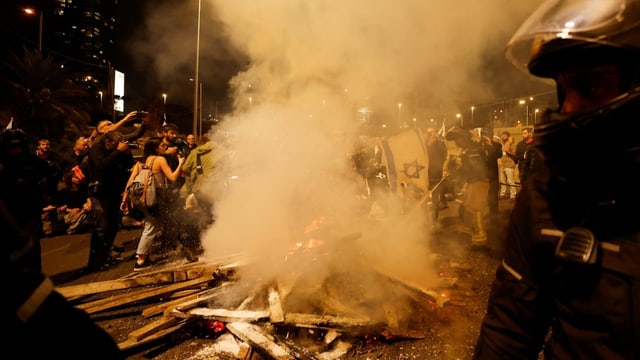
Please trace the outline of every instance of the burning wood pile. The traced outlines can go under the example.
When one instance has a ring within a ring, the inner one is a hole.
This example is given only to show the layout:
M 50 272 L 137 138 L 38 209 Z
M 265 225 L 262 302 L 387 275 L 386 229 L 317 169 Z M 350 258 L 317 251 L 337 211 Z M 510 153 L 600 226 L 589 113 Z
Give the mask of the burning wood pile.
M 332 268 L 331 276 L 321 279 L 314 278 L 314 274 L 298 270 L 271 280 L 256 278 L 249 281 L 239 281 L 242 270 L 251 266 L 236 259 L 213 262 L 202 262 L 163 268 L 147 272 L 136 273 L 114 280 L 58 287 L 57 290 L 78 307 L 93 316 L 123 308 L 125 314 L 131 314 L 130 307 L 145 318 L 145 325 L 129 332 L 127 338 L 119 343 L 120 349 L 131 352 L 152 342 L 157 342 L 194 322 L 204 323 L 215 336 L 232 338 L 235 345 L 232 355 L 239 359 L 252 359 L 253 351 L 267 359 L 337 359 L 372 337 L 388 340 L 425 338 L 424 324 L 415 324 L 417 318 L 424 322 L 431 320 L 425 318 L 441 309 L 447 300 L 440 292 L 416 288 L 398 279 L 370 268 L 354 272 L 335 264 L 329 264 Z M 456 279 L 443 279 L 443 287 L 451 287 Z M 376 289 L 368 289 L 365 284 L 377 284 Z

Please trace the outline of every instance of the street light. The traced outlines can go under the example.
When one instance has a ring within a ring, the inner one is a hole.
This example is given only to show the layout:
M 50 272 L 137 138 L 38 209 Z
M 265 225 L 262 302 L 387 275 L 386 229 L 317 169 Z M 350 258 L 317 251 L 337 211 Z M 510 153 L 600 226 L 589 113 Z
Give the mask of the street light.
M 528 126 L 529 118 L 528 104 L 526 100 L 522 99 L 520 101 L 519 99 L 519 104 L 522 105 L 527 105 L 525 106 L 526 116 L 526 123 L 525 121 L 526 126 Z
M 199 115 L 198 110 L 200 81 L 199 80 L 199 66 L 200 44 L 200 36 L 201 14 L 201 8 L 202 0 L 198 0 L 198 13 L 197 26 L 196 49 L 195 76 L 194 83 L 194 94 L 193 117 L 193 133 L 194 135 L 198 134 L 198 123 Z
M 534 125 L 535 125 L 537 121 L 537 117 L 539 110 L 537 107 L 534 111 Z
M 472 126 L 476 126 L 473 124 L 475 124 L 474 119 L 474 114 L 475 106 L 471 106 L 471 122 Z
M 23 11 L 26 15 L 32 16 L 36 14 L 37 13 L 39 17 L 38 47 L 38 51 L 41 52 L 42 50 L 42 46 L 43 24 L 43 12 L 42 10 L 38 11 L 33 8 L 24 8 Z
M 464 127 L 463 124 L 463 118 L 461 114 L 459 113 L 458 113 L 455 115 L 457 119 L 458 119 L 460 123 L 460 127 Z
M 162 94 L 163 102 L 163 127 L 165 122 L 166 124 L 166 118 L 167 120 L 166 113 L 166 104 L 167 94 L 165 93 Z

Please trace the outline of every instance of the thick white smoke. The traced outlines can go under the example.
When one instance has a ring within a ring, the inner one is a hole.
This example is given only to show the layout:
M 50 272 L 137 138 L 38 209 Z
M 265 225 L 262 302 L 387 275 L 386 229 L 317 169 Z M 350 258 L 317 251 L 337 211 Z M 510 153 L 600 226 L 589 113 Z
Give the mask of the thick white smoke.
M 330 256 L 340 254 L 342 260 L 358 265 L 362 261 L 409 276 L 426 287 L 436 279 L 430 264 L 427 215 L 418 212 L 374 222 L 363 216 L 361 180 L 354 172 L 348 159 L 357 135 L 357 108 L 367 106 L 390 110 L 385 116 L 394 117 L 398 102 L 406 103 L 404 116 L 414 117 L 431 106 L 450 107 L 462 98 L 480 97 L 487 88 L 473 77 L 481 70 L 487 49 L 494 47 L 491 41 L 508 39 L 503 30 L 513 31 L 513 17 L 525 15 L 510 1 L 463 1 L 454 6 L 422 1 L 365 1 L 303 0 L 247 1 L 209 1 L 215 8 L 229 38 L 250 56 L 250 67 L 232 79 L 236 110 L 224 119 L 214 138 L 219 145 L 220 166 L 217 180 L 211 186 L 216 195 L 216 222 L 203 239 L 208 256 L 212 257 L 239 252 L 247 254 L 258 263 L 262 277 L 271 278 L 280 274 L 288 251 L 305 239 L 304 228 L 314 220 L 325 219 L 324 226 L 330 230 L 323 240 Z M 320 261 L 317 273 L 328 271 Z M 232 175 L 238 179 L 226 181 Z
M 372 221 L 366 216 L 368 208 L 363 209 L 362 180 L 354 172 L 347 156 L 354 150 L 359 123 L 356 109 L 364 107 L 374 108 L 376 119 L 393 125 L 434 114 L 457 113 L 460 107 L 495 99 L 494 90 L 522 89 L 522 83 L 512 83 L 513 70 L 501 56 L 504 46 L 518 25 L 540 1 L 536 0 L 460 0 L 455 2 L 406 0 L 260 0 L 205 0 L 201 48 L 203 55 L 227 57 L 229 47 L 219 47 L 223 38 L 249 57 L 249 66 L 231 79 L 235 109 L 216 127 L 213 139 L 217 144 L 220 161 L 217 176 L 208 189 L 216 201 L 215 209 L 216 221 L 203 237 L 207 257 L 214 258 L 241 252 L 259 263 L 261 274 L 267 281 L 291 269 L 285 266 L 297 244 L 316 236 L 323 241 L 326 256 L 340 256 L 339 261 L 357 266 L 362 263 L 388 269 L 424 287 L 432 285 L 435 277 L 430 261 L 427 215 L 419 212 Z M 193 5 L 187 10 L 173 4 L 158 5 L 149 10 L 146 41 L 138 41 L 139 46 L 161 76 L 175 73 L 193 61 L 193 33 Z M 314 270 L 320 279 L 330 271 L 326 261 L 308 261 L 303 264 L 307 269 L 319 265 Z M 200 64 L 203 83 L 217 81 L 215 66 Z M 322 222 L 323 233 L 305 233 L 305 228 L 314 222 Z M 156 43 L 164 44 L 160 49 L 153 48 Z M 524 94 L 514 90 L 513 97 Z

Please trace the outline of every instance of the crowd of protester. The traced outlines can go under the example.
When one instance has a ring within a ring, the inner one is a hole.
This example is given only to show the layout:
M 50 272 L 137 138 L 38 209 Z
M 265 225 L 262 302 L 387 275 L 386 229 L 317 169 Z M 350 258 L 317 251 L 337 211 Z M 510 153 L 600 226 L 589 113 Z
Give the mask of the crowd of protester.
M 7 177 L 7 188 L 16 188 L 10 182 L 32 184 L 37 191 L 14 193 L 7 195 L 24 197 L 20 207 L 30 211 L 31 215 L 23 217 L 32 249 L 29 261 L 35 270 L 41 271 L 40 240 L 47 237 L 75 234 L 91 234 L 89 261 L 85 271 L 91 272 L 103 270 L 122 258 L 121 248 L 114 246 L 114 241 L 119 230 L 137 228 L 142 229 L 134 270 L 145 269 L 153 263 L 150 253 L 151 243 L 159 243 L 160 254 L 180 249 L 186 261 L 197 261 L 202 251 L 199 239 L 200 231 L 212 222 L 211 207 L 202 194 L 194 194 L 200 182 L 197 178 L 212 172 L 214 165 L 208 158 L 213 148 L 212 142 L 204 138 L 204 151 L 200 151 L 194 135 L 188 134 L 185 141 L 178 136 L 177 125 L 165 123 L 150 136 L 147 131 L 149 121 L 147 112 L 132 111 L 115 123 L 108 120 L 99 121 L 93 133 L 77 137 L 68 153 L 54 151 L 63 147 L 53 139 L 35 138 L 10 124 L 2 132 L 2 155 L 4 167 L 15 175 Z M 151 155 L 163 158 L 155 172 L 166 165 L 170 178 L 162 197 L 162 214 L 136 211 L 121 206 L 122 197 L 133 169 L 138 162 L 146 160 Z M 182 165 L 191 155 L 190 166 L 183 170 Z M 156 152 L 147 151 L 147 147 L 154 144 Z M 206 174 L 202 172 L 203 167 L 195 164 L 205 162 Z M 29 178 L 29 182 L 21 178 L 23 171 Z M 26 195 L 35 198 L 30 202 Z M 35 206 L 22 206 L 31 203 Z

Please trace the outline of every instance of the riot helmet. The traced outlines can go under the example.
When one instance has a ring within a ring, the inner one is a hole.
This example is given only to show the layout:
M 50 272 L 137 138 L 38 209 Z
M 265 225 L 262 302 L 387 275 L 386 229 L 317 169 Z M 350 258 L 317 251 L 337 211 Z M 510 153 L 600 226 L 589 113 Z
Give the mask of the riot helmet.
M 535 142 L 549 171 L 548 186 L 551 210 L 561 218 L 567 219 L 566 224 L 578 222 L 585 224 L 593 222 L 595 227 L 615 227 L 619 220 L 627 217 L 622 214 L 638 213 L 637 204 L 640 199 L 640 190 L 637 185 L 640 181 L 640 127 L 640 0 L 547 0 L 527 19 L 513 36 L 506 47 L 506 57 L 518 67 L 537 77 L 557 80 L 558 74 L 566 70 L 602 65 L 617 65 L 623 83 L 618 96 L 597 107 L 564 114 L 557 109 L 546 109 L 535 129 Z M 557 86 L 559 104 L 561 109 L 564 101 L 563 89 Z
M 607 61 L 637 63 L 640 55 L 640 0 L 547 0 L 525 21 L 507 44 L 505 56 L 518 67 L 527 70 L 533 75 L 545 78 L 553 78 L 562 67 L 585 65 Z

